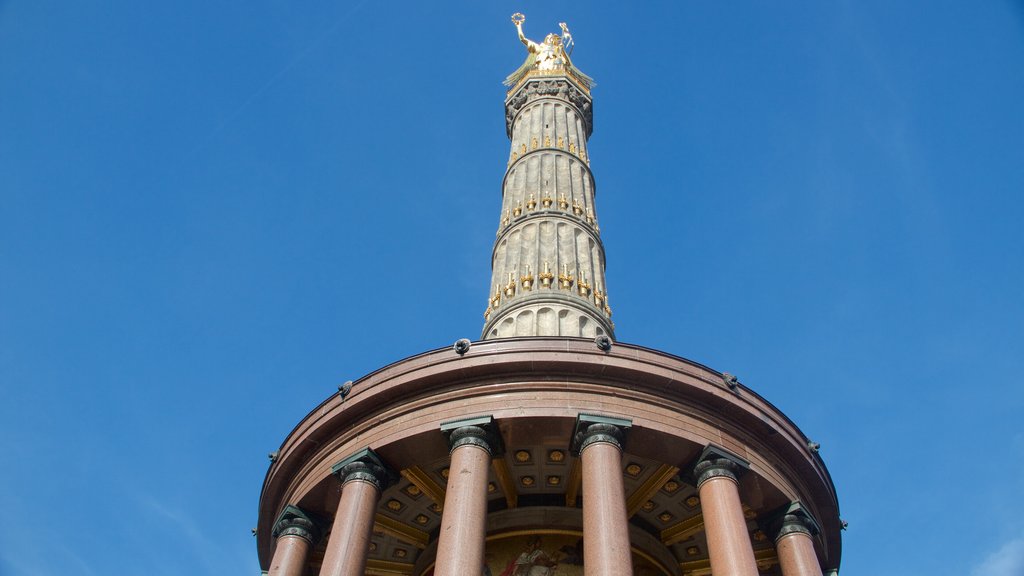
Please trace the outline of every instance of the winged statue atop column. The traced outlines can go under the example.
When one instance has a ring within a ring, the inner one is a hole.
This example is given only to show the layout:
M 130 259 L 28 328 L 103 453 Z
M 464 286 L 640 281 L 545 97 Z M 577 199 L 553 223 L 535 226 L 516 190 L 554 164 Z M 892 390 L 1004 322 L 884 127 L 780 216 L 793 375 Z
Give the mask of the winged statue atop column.
M 527 48 L 527 56 L 523 64 L 512 74 L 506 79 L 505 84 L 510 86 L 514 85 L 531 71 L 550 72 L 561 70 L 568 70 L 579 76 L 589 86 L 593 84 L 592 80 L 573 66 L 569 54 L 574 43 L 566 23 L 559 23 L 561 30 L 561 35 L 553 33 L 547 34 L 542 42 L 536 42 L 526 37 L 522 27 L 525 17 L 522 13 L 514 13 L 512 17 L 512 22 L 516 27 L 519 39 Z

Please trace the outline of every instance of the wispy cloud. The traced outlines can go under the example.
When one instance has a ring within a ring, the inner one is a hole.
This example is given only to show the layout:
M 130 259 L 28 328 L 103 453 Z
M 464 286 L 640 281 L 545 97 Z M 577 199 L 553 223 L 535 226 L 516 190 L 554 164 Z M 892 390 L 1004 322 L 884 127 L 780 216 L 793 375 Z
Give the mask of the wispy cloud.
M 162 529 L 170 529 L 187 542 L 193 558 L 199 561 L 210 575 L 217 573 L 216 551 L 211 544 L 212 539 L 201 530 L 198 523 L 185 511 L 165 504 L 151 495 L 139 493 L 139 498 L 142 510 L 147 510 L 149 514 L 166 522 Z
M 0 572 L 6 576 L 44 576 L 73 573 L 83 576 L 96 576 L 97 572 L 92 568 L 89 561 L 59 539 L 44 540 L 35 536 L 39 533 L 33 530 L 27 531 L 21 530 L 29 538 L 16 533 L 5 533 L 1 539 L 6 545 L 0 548 Z
M 1024 572 L 1024 535 L 1023 535 L 1006 543 L 998 550 L 990 555 L 972 569 L 971 576 L 1021 576 Z

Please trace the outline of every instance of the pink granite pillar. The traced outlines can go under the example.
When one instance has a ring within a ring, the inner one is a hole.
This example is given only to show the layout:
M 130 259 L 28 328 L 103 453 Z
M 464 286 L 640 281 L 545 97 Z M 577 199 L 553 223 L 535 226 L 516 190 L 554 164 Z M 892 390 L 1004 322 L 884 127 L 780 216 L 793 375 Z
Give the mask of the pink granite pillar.
M 368 449 L 334 466 L 334 470 L 343 484 L 342 492 L 330 534 L 320 576 L 360 576 L 364 574 L 377 504 L 382 490 L 387 482 L 388 474 L 379 459 Z
M 302 576 L 311 546 L 310 541 L 298 536 L 291 535 L 278 538 L 274 554 L 268 576 Z
M 486 532 L 488 472 L 496 442 L 494 436 L 487 431 L 492 420 L 488 417 L 484 419 L 473 419 L 444 425 L 441 430 L 448 434 L 451 448 L 451 458 L 434 572 L 434 576 L 463 576 L 479 574 L 483 565 Z
M 306 514 L 296 507 L 288 506 L 274 525 L 273 534 L 277 541 L 269 572 L 269 576 L 302 576 L 311 549 L 319 538 L 319 530 L 315 523 Z
M 622 451 L 623 427 L 604 422 L 588 423 L 582 418 L 578 421 L 576 438 L 582 465 L 583 522 L 584 546 L 584 576 L 632 576 L 632 561 L 622 471 Z
M 776 550 L 783 576 L 822 576 L 822 571 L 814 548 L 813 535 L 819 532 L 817 524 L 804 510 L 800 504 L 795 503 L 782 518 L 782 522 L 776 538 Z
M 731 576 L 758 576 L 758 571 L 739 496 L 737 474 L 740 467 L 735 461 L 713 452 L 706 458 L 702 458 L 695 467 L 712 573 Z

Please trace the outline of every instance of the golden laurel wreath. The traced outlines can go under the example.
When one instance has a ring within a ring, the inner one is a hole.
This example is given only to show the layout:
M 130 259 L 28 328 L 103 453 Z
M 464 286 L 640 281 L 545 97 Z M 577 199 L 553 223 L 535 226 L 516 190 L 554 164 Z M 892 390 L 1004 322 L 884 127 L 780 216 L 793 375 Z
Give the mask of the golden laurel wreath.
M 511 17 L 512 23 L 516 25 L 521 25 L 525 21 L 525 17 L 522 13 L 516 12 Z

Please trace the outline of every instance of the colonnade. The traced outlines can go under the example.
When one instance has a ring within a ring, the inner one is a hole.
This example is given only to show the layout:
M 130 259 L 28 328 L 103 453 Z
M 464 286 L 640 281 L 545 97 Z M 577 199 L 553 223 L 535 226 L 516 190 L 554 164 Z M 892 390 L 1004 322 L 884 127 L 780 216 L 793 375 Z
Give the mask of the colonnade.
M 632 561 L 622 469 L 622 446 L 630 424 L 628 420 L 580 414 L 571 446 L 582 467 L 584 570 L 586 576 L 632 576 Z M 488 470 L 492 459 L 504 452 L 499 431 L 490 416 L 444 423 L 440 428 L 448 440 L 451 460 L 434 570 L 435 576 L 462 576 L 479 573 L 483 564 L 486 533 Z M 755 576 L 759 575 L 740 499 L 738 477 L 747 469 L 747 462 L 715 446 L 707 446 L 692 468 L 701 503 L 712 575 Z M 334 465 L 332 470 L 342 484 L 342 491 L 319 576 L 364 576 L 375 513 L 381 494 L 395 476 L 372 450 L 366 449 Z M 776 535 L 776 551 L 783 576 L 823 576 L 812 539 L 819 529 L 811 515 L 798 503 L 794 503 L 769 524 Z M 286 506 L 272 532 L 277 541 L 269 576 L 302 576 L 310 552 L 319 537 L 318 520 L 295 506 Z

